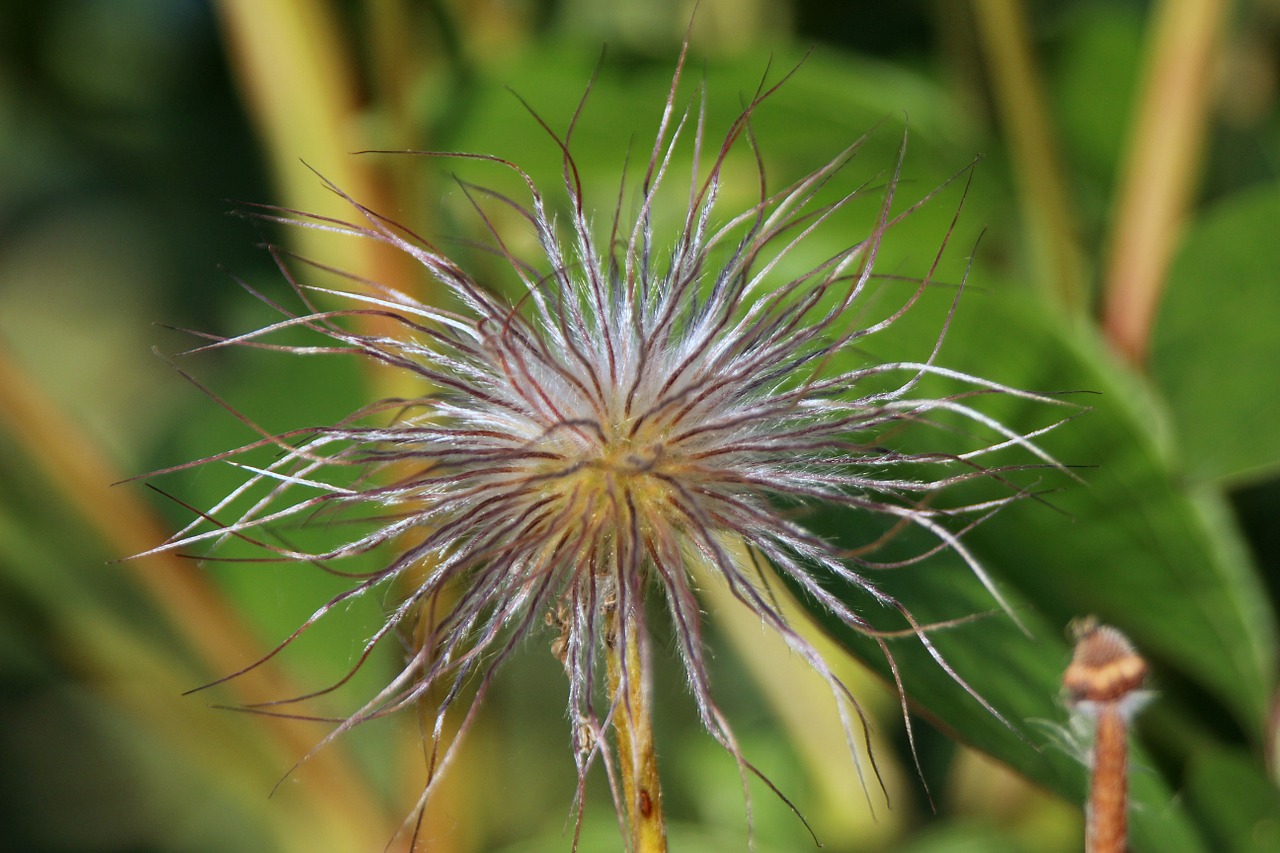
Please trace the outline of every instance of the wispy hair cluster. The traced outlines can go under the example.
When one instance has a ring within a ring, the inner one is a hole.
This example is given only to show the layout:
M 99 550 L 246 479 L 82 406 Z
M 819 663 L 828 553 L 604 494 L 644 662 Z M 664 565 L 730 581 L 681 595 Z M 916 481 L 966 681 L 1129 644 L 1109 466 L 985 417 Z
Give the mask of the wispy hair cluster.
M 251 209 L 256 218 L 388 245 L 417 261 L 443 294 L 428 305 L 388 286 L 271 249 L 294 294 L 292 306 L 258 293 L 280 318 L 243 335 L 208 338 L 200 348 L 253 347 L 306 356 L 355 356 L 400 372 L 415 393 L 371 403 L 336 423 L 262 435 L 245 446 L 178 467 L 237 464 L 244 481 L 156 550 L 208 550 L 230 538 L 252 543 L 264 559 L 311 565 L 350 577 L 350 586 L 321 607 L 268 657 L 357 596 L 384 591 L 392 603 L 353 666 L 385 641 L 412 636 L 401 670 L 333 731 L 425 702 L 430 725 L 425 803 L 503 664 L 532 634 L 544 633 L 568 675 L 568 714 L 581 801 L 589 769 L 600 760 L 619 796 L 608 745 L 610 722 L 653 653 L 647 619 L 666 622 L 702 725 L 737 759 L 744 779 L 754 771 L 714 697 L 698 585 L 719 583 L 829 684 L 854 755 L 866 727 L 859 704 L 817 648 L 784 614 L 770 585 L 779 582 L 814 607 L 878 642 L 905 697 L 889 639 L 865 613 L 888 610 L 962 687 L 970 689 L 933 646 L 928 629 L 873 579 L 877 569 L 902 567 L 944 549 L 958 554 L 1003 607 L 999 589 L 964 543 L 962 532 L 1027 491 L 1011 482 L 1011 470 L 1055 465 L 1036 440 L 981 412 L 981 400 L 997 394 L 1053 405 L 1054 399 L 949 369 L 938 363 L 947 320 L 918 360 L 884 362 L 867 357 L 866 343 L 898 322 L 930 288 L 951 231 L 928 253 L 929 271 L 906 284 L 894 278 L 895 306 L 869 322 L 863 304 L 887 279 L 875 271 L 884 240 L 934 194 L 900 204 L 902 156 L 870 182 L 841 189 L 861 138 L 800 181 L 772 189 L 752 129 L 752 116 L 782 83 L 763 80 L 717 144 L 710 141 L 703 86 L 684 110 L 679 106 L 682 54 L 646 161 L 620 184 L 611 217 L 590 210 L 572 147 L 581 104 L 562 135 L 533 113 L 562 160 L 562 182 L 551 198 L 514 162 L 491 155 L 431 152 L 424 156 L 482 161 L 517 178 L 523 198 L 458 181 L 477 216 L 488 252 L 510 271 L 515 290 L 487 286 L 435 243 L 330 185 L 351 207 L 346 220 L 268 206 Z M 913 557 L 877 562 L 875 552 L 835 544 L 805 524 L 816 510 L 871 514 L 923 532 L 930 542 Z M 818 257 L 811 247 L 846 207 L 870 198 L 874 224 Z M 964 452 L 908 450 L 892 437 L 935 425 L 973 440 Z M 740 210 L 722 210 L 730 160 L 752 164 L 756 200 Z M 290 526 L 328 524 L 336 544 L 309 550 L 288 544 Z M 605 685 L 605 654 L 618 646 L 640 648 L 621 668 L 622 690 Z M 979 478 L 999 485 L 997 497 L 947 503 L 954 487 Z M 674 202 L 683 210 L 667 233 L 656 227 L 659 207 Z M 297 270 L 337 274 L 340 286 L 308 284 Z M 1024 456 L 1016 466 L 986 464 L 1007 448 Z M 275 453 L 265 465 L 245 461 L 266 449 Z M 944 396 L 924 393 L 942 382 L 954 389 Z M 290 699 L 262 710 L 288 714 Z

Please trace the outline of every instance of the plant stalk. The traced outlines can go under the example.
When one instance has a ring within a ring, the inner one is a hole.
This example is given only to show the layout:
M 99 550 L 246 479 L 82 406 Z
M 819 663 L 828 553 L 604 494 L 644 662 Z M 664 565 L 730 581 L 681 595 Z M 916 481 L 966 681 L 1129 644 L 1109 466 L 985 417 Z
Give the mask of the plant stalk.
M 622 617 L 626 621 L 623 630 L 617 630 L 618 613 L 614 613 L 607 633 L 606 656 L 610 691 L 616 705 L 612 718 L 615 732 L 632 853 L 666 853 L 668 848 L 656 756 L 653 743 L 651 673 L 646 656 L 642 652 L 644 626 L 638 607 L 628 607 Z
M 1063 683 L 1070 702 L 1095 722 L 1092 769 L 1087 810 L 1086 853 L 1124 853 L 1128 848 L 1128 791 L 1127 782 L 1128 720 L 1141 706 L 1143 698 L 1142 687 L 1149 667 L 1122 633 L 1089 617 L 1075 626 L 1077 640 L 1071 663 L 1064 674 Z
M 1133 365 L 1143 367 L 1149 354 L 1152 332 L 1169 267 L 1178 243 L 1181 227 L 1192 202 L 1210 124 L 1214 75 L 1221 35 L 1232 6 L 1220 0 L 1164 0 L 1155 9 L 1144 79 L 1140 89 L 1123 172 L 1119 182 L 1109 255 L 1103 279 L 1102 324 L 1106 338 L 1117 352 Z
M 1123 714 L 1115 703 L 1104 703 L 1100 709 L 1096 725 L 1087 819 L 1086 853 L 1125 853 L 1128 839 L 1127 818 L 1127 725 Z

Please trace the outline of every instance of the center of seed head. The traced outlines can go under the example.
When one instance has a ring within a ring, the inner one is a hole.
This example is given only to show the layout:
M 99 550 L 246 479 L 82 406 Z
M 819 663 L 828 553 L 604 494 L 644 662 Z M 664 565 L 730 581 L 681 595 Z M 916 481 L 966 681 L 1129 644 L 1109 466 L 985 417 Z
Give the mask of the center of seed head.
M 618 418 L 570 425 L 547 434 L 548 448 L 555 455 L 533 469 L 542 475 L 534 480 L 544 495 L 558 502 L 571 513 L 581 511 L 583 519 L 592 519 L 592 524 L 627 523 L 615 513 L 637 512 L 643 525 L 668 514 L 674 478 L 678 479 L 683 468 L 665 428 L 649 422 Z
M 663 434 L 652 430 L 634 430 L 628 425 L 612 425 L 593 435 L 594 441 L 581 443 L 569 459 L 577 458 L 569 470 L 570 476 L 563 484 L 579 499 L 605 506 L 623 495 L 634 506 L 652 509 L 664 503 L 667 487 L 660 476 L 672 463 Z M 613 495 L 610 499 L 602 501 L 604 495 Z
M 597 461 L 598 465 L 610 473 L 626 475 L 640 475 L 653 471 L 658 465 L 663 457 L 664 445 L 657 441 L 642 443 L 631 440 L 611 441 L 603 447 Z

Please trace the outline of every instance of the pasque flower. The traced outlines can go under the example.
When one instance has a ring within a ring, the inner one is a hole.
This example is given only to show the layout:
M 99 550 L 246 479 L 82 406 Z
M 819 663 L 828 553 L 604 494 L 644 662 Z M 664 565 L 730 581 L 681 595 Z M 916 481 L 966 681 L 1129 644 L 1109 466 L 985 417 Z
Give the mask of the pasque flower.
M 682 55 L 639 186 L 623 181 L 616 212 L 599 223 L 586 205 L 569 133 L 546 135 L 562 152 L 567 207 L 558 222 L 550 200 L 517 164 L 481 154 L 430 154 L 488 162 L 522 179 L 528 196 L 519 200 L 460 182 L 486 229 L 490 247 L 520 282 L 514 296 L 485 285 L 431 242 L 352 199 L 350 222 L 276 208 L 255 209 L 262 218 L 388 244 L 412 257 L 447 291 L 446 304 L 428 305 L 352 275 L 339 290 L 306 285 L 290 271 L 293 259 L 276 252 L 303 308 L 283 307 L 279 322 L 208 346 L 244 345 L 304 354 L 354 354 L 406 373 L 421 389 L 413 398 L 378 401 L 335 424 L 274 435 L 194 464 L 229 461 L 245 470 L 245 482 L 162 547 L 176 549 L 238 536 L 269 550 L 268 557 L 338 569 L 345 558 L 382 553 L 376 572 L 351 575 L 352 587 L 321 607 L 300 631 L 356 596 L 382 586 L 400 595 L 367 648 L 397 634 L 416 636 L 402 671 L 337 729 L 417 703 L 430 703 L 434 743 L 424 800 L 466 728 L 504 660 L 533 632 L 545 631 L 568 676 L 568 710 L 580 779 L 597 759 L 603 761 L 634 849 L 661 849 L 661 806 L 648 727 L 649 619 L 664 611 L 705 729 L 753 773 L 712 695 L 697 584 L 720 583 L 828 681 L 853 739 L 860 710 L 815 648 L 781 614 L 767 586 L 773 576 L 853 628 L 877 635 L 850 595 L 901 612 L 904 626 L 932 650 L 927 630 L 869 577 L 878 564 L 834 545 L 805 527 L 805 509 L 832 507 L 887 516 L 917 527 L 962 556 L 1000 602 L 998 591 L 961 541 L 958 530 L 1025 492 L 1011 485 L 996 499 L 950 507 L 937 493 L 953 484 L 994 475 L 983 457 L 1003 448 L 1023 447 L 1028 467 L 1054 463 L 1033 441 L 973 408 L 973 399 L 992 393 L 1049 400 L 935 364 L 941 330 L 929 356 L 917 362 L 870 363 L 861 344 L 894 324 L 932 283 L 928 275 L 898 291 L 899 305 L 872 323 L 853 319 L 879 279 L 873 270 L 884 238 L 927 197 L 896 211 L 898 166 L 876 183 L 837 189 L 860 141 L 796 184 L 770 190 L 750 131 L 751 117 L 778 85 L 761 85 L 717 147 L 707 147 L 705 109 L 676 106 Z M 870 231 L 798 273 L 795 252 L 855 199 L 874 198 L 878 215 Z M 897 450 L 888 436 L 902 429 L 924 429 L 938 415 L 969 422 L 978 444 L 961 454 Z M 340 519 L 341 543 L 314 553 L 261 535 L 264 530 Z M 723 212 L 719 203 L 731 156 L 755 163 L 759 199 L 745 210 Z M 514 213 L 536 239 L 536 257 L 516 251 L 517 235 L 500 233 L 495 212 Z M 655 231 L 656 204 L 668 194 L 688 200 L 678 229 Z M 672 187 L 678 151 L 692 146 L 692 174 Z M 923 396 L 925 378 L 954 384 L 951 396 Z M 239 456 L 266 447 L 278 451 L 268 464 L 250 465 Z M 299 345 L 299 329 L 324 339 Z

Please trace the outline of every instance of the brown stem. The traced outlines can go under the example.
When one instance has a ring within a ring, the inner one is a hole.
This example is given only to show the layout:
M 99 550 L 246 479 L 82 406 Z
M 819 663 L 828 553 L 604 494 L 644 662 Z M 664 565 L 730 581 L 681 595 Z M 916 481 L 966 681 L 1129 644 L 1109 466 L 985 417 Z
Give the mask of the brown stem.
M 616 612 L 611 621 L 606 640 L 606 657 L 610 690 L 616 704 L 613 716 L 632 853 L 665 853 L 668 849 L 657 764 L 652 735 L 651 700 L 651 674 L 646 656 L 642 654 L 643 625 L 638 608 L 626 608 L 624 630 L 618 631 Z
M 1127 726 L 1124 716 L 1115 702 L 1101 706 L 1096 722 L 1093 765 L 1088 810 L 1087 853 L 1123 853 L 1127 848 Z
M 1121 632 L 1090 617 L 1075 625 L 1077 640 L 1071 663 L 1064 674 L 1063 683 L 1071 702 L 1083 713 L 1095 719 L 1095 736 L 1087 818 L 1086 853 L 1124 853 L 1127 848 L 1127 719 L 1141 706 L 1141 691 L 1147 672 L 1147 664 Z

